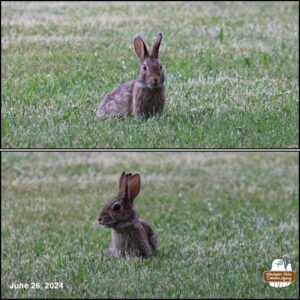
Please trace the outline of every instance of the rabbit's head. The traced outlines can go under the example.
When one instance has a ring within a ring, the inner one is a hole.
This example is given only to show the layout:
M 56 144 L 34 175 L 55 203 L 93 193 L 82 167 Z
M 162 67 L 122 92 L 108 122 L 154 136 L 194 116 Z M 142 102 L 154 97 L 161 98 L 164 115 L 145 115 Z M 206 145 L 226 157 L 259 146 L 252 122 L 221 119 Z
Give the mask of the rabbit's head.
M 138 174 L 127 173 L 123 172 L 120 177 L 119 188 L 119 192 L 118 196 L 107 202 L 105 204 L 103 208 L 99 214 L 97 218 L 98 223 L 103 226 L 107 228 L 121 228 L 127 226 L 133 222 L 136 218 L 136 214 L 133 207 L 133 201 L 138 194 L 140 190 L 140 175 Z
M 162 38 L 162 33 L 159 33 L 154 42 L 150 56 L 145 43 L 140 35 L 138 33 L 134 38 L 134 45 L 136 53 L 140 59 L 141 64 L 140 68 L 140 72 L 138 80 L 142 82 L 147 88 L 153 89 L 162 87 L 164 82 L 164 74 L 161 65 L 158 60 L 158 54 L 160 45 Z

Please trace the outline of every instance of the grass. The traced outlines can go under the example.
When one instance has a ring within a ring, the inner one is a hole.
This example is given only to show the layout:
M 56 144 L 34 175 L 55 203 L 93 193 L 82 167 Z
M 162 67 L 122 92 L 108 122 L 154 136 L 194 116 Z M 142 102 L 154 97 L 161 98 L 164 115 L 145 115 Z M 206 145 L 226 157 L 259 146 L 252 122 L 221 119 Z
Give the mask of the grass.
M 2 1 L 1 6 L 1 50 L 2 104 L 1 127 L 3 148 L 33 147 L 68 148 L 178 148 L 245 148 L 294 148 L 298 146 L 299 104 L 298 81 L 299 56 L 298 38 L 299 2 L 263 3 L 198 3 L 194 2 L 174 3 L 65 3 L 16 3 Z M 148 44 L 160 30 L 164 33 L 161 49 L 160 59 L 166 74 L 167 107 L 161 116 L 145 121 L 132 119 L 100 121 L 96 116 L 96 110 L 101 99 L 112 89 L 119 84 L 136 78 L 140 62 L 134 53 L 132 37 L 140 31 Z
M 297 153 L 92 153 L 27 153 L 2 153 L 1 218 L 1 298 L 209 298 L 299 298 L 299 219 L 298 168 L 299 158 Z M 111 233 L 109 229 L 102 229 L 95 225 L 94 220 L 104 201 L 116 194 L 119 176 L 122 170 L 140 172 L 142 179 L 142 189 L 136 200 L 136 206 L 140 216 L 147 220 L 159 236 L 160 247 L 158 253 L 147 260 L 133 259 L 109 259 L 103 254 L 110 241 Z M 284 258 L 285 264 L 291 263 L 297 279 L 290 287 L 282 289 L 272 288 L 262 280 L 263 272 L 270 269 L 272 261 L 277 258 Z M 13 282 L 22 283 L 40 283 L 43 287 L 46 282 L 57 282 L 65 284 L 63 289 L 43 289 L 11 290 L 7 287 Z

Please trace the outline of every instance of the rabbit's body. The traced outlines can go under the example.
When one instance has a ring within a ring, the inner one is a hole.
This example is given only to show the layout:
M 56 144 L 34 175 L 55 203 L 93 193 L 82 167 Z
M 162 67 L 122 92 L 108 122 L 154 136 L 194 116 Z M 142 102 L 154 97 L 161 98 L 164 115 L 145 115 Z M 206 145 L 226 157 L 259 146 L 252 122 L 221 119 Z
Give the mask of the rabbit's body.
M 161 32 L 154 43 L 151 54 L 149 56 L 147 48 L 142 38 L 138 35 L 134 38 L 134 44 L 135 50 L 141 61 L 140 73 L 138 79 L 120 85 L 104 97 L 97 111 L 97 115 L 101 118 L 133 116 L 136 117 L 150 117 L 162 111 L 165 104 L 164 79 L 164 74 L 161 66 L 158 60 L 158 52 L 162 36 Z
M 151 228 L 145 221 L 141 219 L 137 219 L 130 225 L 126 227 L 117 229 L 113 229 L 112 234 L 112 243 L 108 249 L 109 254 L 114 255 L 127 255 L 143 257 L 145 258 L 149 256 L 156 250 L 157 246 L 157 236 Z
M 111 255 L 118 255 L 125 256 L 123 255 L 138 256 L 144 258 L 146 258 L 152 254 L 157 248 L 157 236 L 147 222 L 136 217 L 136 213 L 133 207 L 133 201 L 139 192 L 140 188 L 140 175 L 128 173 L 123 172 L 120 178 L 119 195 L 105 204 L 97 219 L 99 224 L 107 228 L 112 228 L 112 242 L 108 249 L 108 253 Z
M 152 116 L 162 111 L 165 103 L 164 87 L 155 88 L 149 89 L 142 81 L 136 80 L 122 84 L 116 88 L 110 93 L 105 97 L 99 108 L 97 113 L 100 118 L 113 117 L 120 117 L 133 116 L 137 117 L 141 116 L 148 117 Z

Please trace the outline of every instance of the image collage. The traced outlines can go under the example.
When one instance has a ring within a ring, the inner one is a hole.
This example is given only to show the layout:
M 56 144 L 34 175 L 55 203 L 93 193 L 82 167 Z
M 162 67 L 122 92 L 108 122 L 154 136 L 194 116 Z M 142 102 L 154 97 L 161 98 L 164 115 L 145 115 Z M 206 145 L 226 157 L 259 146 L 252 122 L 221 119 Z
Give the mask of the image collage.
M 1 299 L 200 299 L 299 299 L 299 1 L 226 1 L 1 1 Z

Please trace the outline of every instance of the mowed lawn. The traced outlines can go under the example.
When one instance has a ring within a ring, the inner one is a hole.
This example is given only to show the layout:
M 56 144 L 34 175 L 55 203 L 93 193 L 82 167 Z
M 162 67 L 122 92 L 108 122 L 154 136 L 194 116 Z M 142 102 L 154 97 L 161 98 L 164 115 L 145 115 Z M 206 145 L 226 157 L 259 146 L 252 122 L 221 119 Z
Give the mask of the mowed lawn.
M 1 289 L 3 298 L 25 298 L 29 297 L 48 298 L 203 298 L 297 298 L 299 294 L 299 244 L 298 153 L 185 153 L 2 153 L 1 246 Z M 147 260 L 136 259 L 108 259 L 104 254 L 111 238 L 111 230 L 98 227 L 95 223 L 95 219 L 105 200 L 116 195 L 119 177 L 123 170 L 141 173 L 142 188 L 135 202 L 139 215 L 148 221 L 159 236 L 159 251 Z M 275 290 L 262 280 L 263 272 L 271 269 L 272 260 L 281 258 L 295 270 L 297 281 L 287 288 Z M 22 283 L 38 283 L 44 287 L 46 282 L 64 283 L 64 289 L 48 289 L 10 290 L 8 286 L 13 282 Z
M 2 88 L 1 94 L 2 110 L 1 121 L 2 147 L 101 148 L 183 148 L 288 147 L 295 148 L 298 144 L 298 114 L 299 96 L 298 92 L 299 42 L 299 2 L 263 3 L 255 2 L 199 3 L 195 2 L 157 3 L 103 3 L 61 2 L 43 3 L 1 2 L 1 66 Z M 139 68 L 139 60 L 133 49 L 133 36 L 140 32 L 149 46 L 158 32 L 163 32 L 160 57 L 166 76 L 167 107 L 161 116 L 147 120 L 136 120 L 130 117 L 125 119 L 100 121 L 96 116 L 96 110 L 101 99 L 117 85 L 136 78 Z

